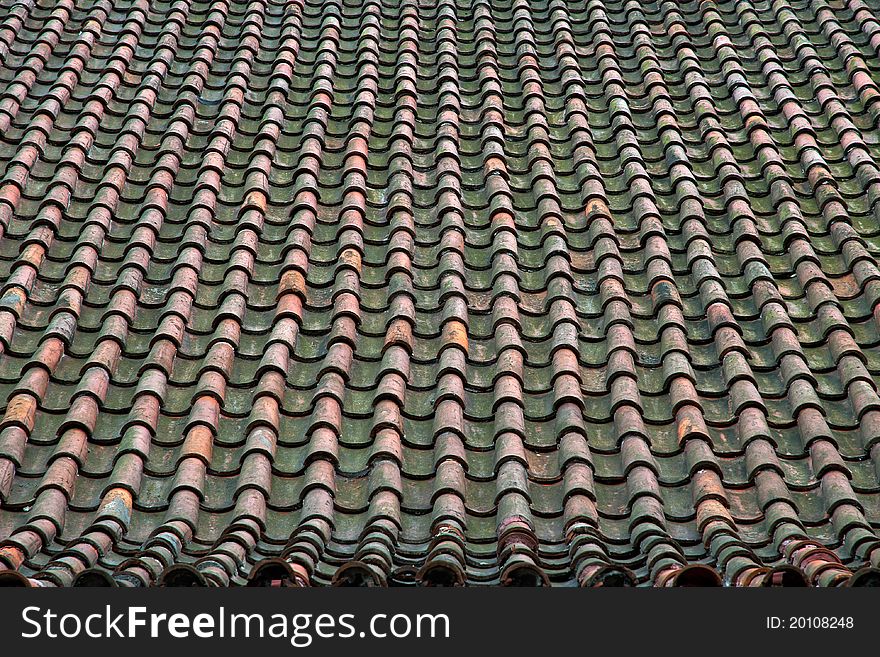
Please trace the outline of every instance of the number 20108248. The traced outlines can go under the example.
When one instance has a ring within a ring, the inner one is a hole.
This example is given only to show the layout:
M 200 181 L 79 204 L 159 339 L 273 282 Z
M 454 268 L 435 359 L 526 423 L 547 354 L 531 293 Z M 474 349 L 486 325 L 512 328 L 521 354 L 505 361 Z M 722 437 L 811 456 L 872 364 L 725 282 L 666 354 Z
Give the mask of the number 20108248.
M 823 616 L 794 616 L 788 617 L 768 616 L 766 619 L 766 628 L 771 630 L 782 629 L 854 629 L 854 618 L 850 616 L 833 617 Z

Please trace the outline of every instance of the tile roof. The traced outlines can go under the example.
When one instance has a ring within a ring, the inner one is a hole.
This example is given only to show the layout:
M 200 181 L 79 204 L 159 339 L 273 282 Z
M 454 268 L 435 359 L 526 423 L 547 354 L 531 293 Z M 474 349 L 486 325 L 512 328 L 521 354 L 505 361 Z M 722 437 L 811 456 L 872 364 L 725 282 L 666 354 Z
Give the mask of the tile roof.
M 880 8 L 876 0 L 606 0 L 95 0 L 0 0 L 0 583 L 22 585 L 409 585 L 879 585 L 880 537 Z

